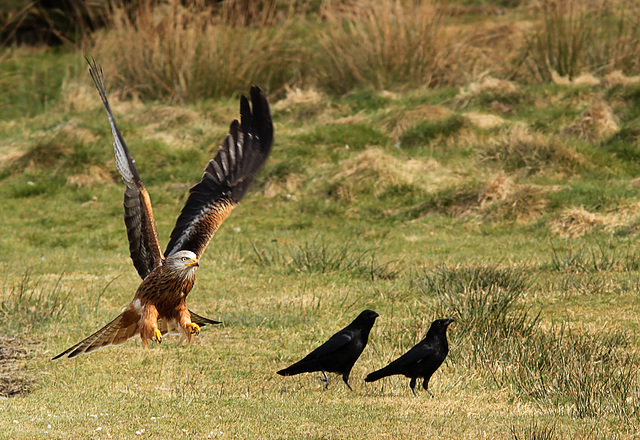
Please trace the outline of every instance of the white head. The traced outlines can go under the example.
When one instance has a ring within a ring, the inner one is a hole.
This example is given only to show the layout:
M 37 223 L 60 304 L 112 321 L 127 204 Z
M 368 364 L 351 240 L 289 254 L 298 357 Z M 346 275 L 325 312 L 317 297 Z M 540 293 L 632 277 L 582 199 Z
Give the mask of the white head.
M 168 269 L 182 277 L 188 277 L 194 275 L 196 270 L 199 266 L 198 259 L 194 252 L 187 250 L 181 250 L 167 257 L 164 264 Z

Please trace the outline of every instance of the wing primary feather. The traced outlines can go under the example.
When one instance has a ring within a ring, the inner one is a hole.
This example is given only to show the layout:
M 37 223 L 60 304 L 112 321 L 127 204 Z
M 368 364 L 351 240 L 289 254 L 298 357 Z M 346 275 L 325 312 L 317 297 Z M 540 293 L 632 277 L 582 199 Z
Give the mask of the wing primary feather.
M 109 103 L 106 92 L 106 88 L 104 82 L 104 74 L 101 66 L 98 65 L 93 57 L 90 58 L 86 57 L 85 58 L 89 65 L 89 72 L 103 104 L 107 112 L 114 139 L 114 147 L 116 159 L 116 165 L 126 185 L 131 187 L 141 181 L 140 177 L 124 140 L 118 128 Z
M 251 105 L 244 95 L 240 100 L 240 122 L 234 120 L 230 125 L 229 131 L 215 157 L 207 164 L 201 181 L 193 187 L 173 230 L 165 255 L 169 256 L 180 250 L 190 250 L 200 257 L 219 226 L 245 195 L 270 153 L 273 141 L 273 126 L 268 101 L 259 88 L 254 86 L 251 90 Z
M 94 58 L 85 57 L 89 67 L 89 72 L 105 108 L 108 116 L 114 140 L 114 150 L 117 168 L 126 186 L 124 193 L 124 218 L 130 246 L 130 254 L 135 267 L 141 278 L 145 278 L 154 268 L 161 264 L 163 257 L 159 242 L 150 198 L 135 166 L 135 162 L 131 156 L 113 116 L 107 96 L 103 70 L 96 62 Z

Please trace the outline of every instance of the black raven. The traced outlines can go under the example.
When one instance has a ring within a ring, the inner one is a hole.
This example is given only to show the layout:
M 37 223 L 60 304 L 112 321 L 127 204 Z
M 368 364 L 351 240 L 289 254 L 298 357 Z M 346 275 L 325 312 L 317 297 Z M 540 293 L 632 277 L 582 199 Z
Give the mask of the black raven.
M 321 371 L 323 375 L 321 379 L 325 384 L 325 390 L 328 386 L 329 382 L 326 371 L 342 374 L 343 381 L 351 391 L 352 389 L 348 382 L 350 372 L 353 366 L 363 351 L 368 341 L 369 334 L 379 314 L 371 310 L 364 310 L 352 323 L 332 336 L 329 340 L 317 348 L 301 360 L 290 366 L 276 373 L 283 376 L 289 376 L 307 372 Z
M 431 325 L 424 339 L 414 346 L 406 353 L 383 368 L 369 374 L 365 379 L 366 382 L 372 382 L 387 376 L 401 374 L 407 377 L 411 378 L 410 385 L 412 391 L 415 397 L 416 395 L 415 387 L 417 378 L 424 378 L 423 385 L 424 389 L 433 397 L 433 395 L 428 388 L 428 382 L 434 372 L 438 369 L 445 359 L 449 351 L 446 333 L 447 327 L 455 320 L 452 318 L 435 320 Z

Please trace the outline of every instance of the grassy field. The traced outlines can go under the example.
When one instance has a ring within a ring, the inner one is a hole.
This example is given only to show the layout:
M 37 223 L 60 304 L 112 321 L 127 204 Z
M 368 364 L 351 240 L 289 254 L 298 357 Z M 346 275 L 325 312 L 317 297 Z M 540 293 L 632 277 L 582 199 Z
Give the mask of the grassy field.
M 352 84 L 346 93 L 330 84 L 346 84 L 347 72 L 334 79 L 320 72 L 313 84 L 269 84 L 276 139 L 272 154 L 248 195 L 222 226 L 204 255 L 188 305 L 199 314 L 224 321 L 221 327 L 205 328 L 192 346 L 171 338 L 147 351 L 138 340 L 70 360 L 49 359 L 108 322 L 128 303 L 140 282 L 130 261 L 122 213 L 122 184 L 114 164 L 110 127 L 79 50 L 5 49 L 0 66 L 0 373 L 0 439 L 52 438 L 398 438 L 627 439 L 640 434 L 640 246 L 638 242 L 640 175 L 640 79 L 628 73 L 606 72 L 584 75 L 512 81 L 488 74 L 467 78 L 461 72 L 451 84 L 432 76 L 423 86 L 393 87 L 403 77 L 391 68 L 387 77 Z M 249 89 L 233 82 L 211 93 L 216 99 L 193 99 L 203 84 L 192 80 L 180 96 L 159 93 L 156 102 L 126 86 L 135 78 L 110 61 L 107 33 L 93 41 L 112 91 L 112 108 L 152 199 L 161 241 L 165 245 L 189 189 L 198 179 L 238 111 L 238 98 L 223 90 Z M 316 373 L 284 378 L 274 373 L 306 354 L 368 307 L 380 313 L 368 345 L 351 374 L 352 393 L 335 374 L 326 392 Z M 435 399 L 421 389 L 414 399 L 406 379 L 396 376 L 365 385 L 364 375 L 388 363 L 421 339 L 434 318 L 456 317 L 449 330 L 450 355 L 429 383 Z

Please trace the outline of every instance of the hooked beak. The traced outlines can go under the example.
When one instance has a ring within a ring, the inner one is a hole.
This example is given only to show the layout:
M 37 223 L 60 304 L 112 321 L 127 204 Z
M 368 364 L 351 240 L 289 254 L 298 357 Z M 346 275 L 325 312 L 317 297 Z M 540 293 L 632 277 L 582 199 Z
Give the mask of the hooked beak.
M 455 319 L 453 318 L 448 318 L 447 326 L 451 324 L 453 322 L 455 322 Z
M 190 266 L 199 267 L 199 263 L 197 259 L 193 259 L 192 261 L 186 263 L 186 265 Z

